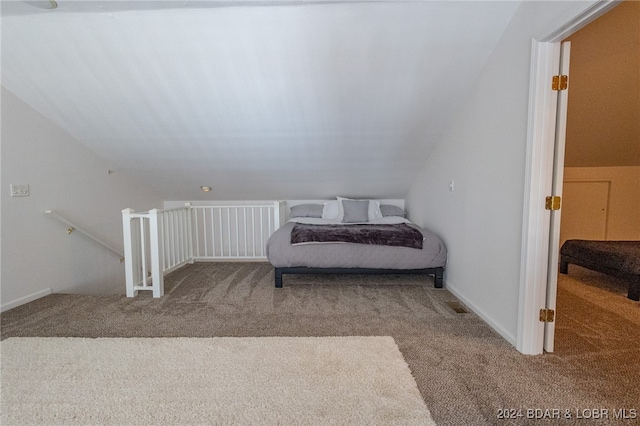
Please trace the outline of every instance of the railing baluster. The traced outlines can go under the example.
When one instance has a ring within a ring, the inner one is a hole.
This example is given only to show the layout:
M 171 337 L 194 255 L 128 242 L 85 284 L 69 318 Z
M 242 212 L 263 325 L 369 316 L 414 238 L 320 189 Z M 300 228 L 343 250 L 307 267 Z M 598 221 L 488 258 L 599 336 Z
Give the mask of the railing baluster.
M 239 227 L 238 218 L 239 220 L 238 213 L 238 207 L 237 207 L 233 210 L 235 210 L 235 236 L 236 252 L 236 256 L 238 257 L 240 256 L 239 251 L 240 247 L 239 240 Z
M 215 212 L 216 214 L 219 231 L 218 232 L 218 238 L 220 241 L 220 257 L 224 256 L 223 255 L 223 250 L 222 217 L 222 210 L 215 208 L 211 208 L 212 216 L 212 257 L 216 257 L 215 249 L 215 245 L 214 230 L 215 230 L 213 216 Z
M 204 208 L 199 208 L 200 212 L 201 210 L 203 214 L 202 229 L 202 231 L 196 231 L 196 238 L 199 238 L 199 235 L 203 235 L 203 239 L 206 239 L 203 243 L 206 248 L 207 243 L 206 242 L 207 229 L 206 220 L 206 214 L 207 210 Z M 200 252 L 198 252 L 198 257 L 200 256 Z M 205 257 L 209 257 L 206 255 L 205 253 Z M 208 253 L 208 250 L 205 252 Z
M 244 241 L 243 251 L 245 258 L 248 254 L 248 239 L 247 232 L 248 234 L 247 219 L 247 209 L 243 207 L 243 221 L 244 237 L 243 239 Z
M 232 259 L 233 255 L 233 245 L 232 232 L 233 228 L 232 223 L 231 217 L 232 219 L 232 207 L 227 207 L 227 241 L 226 239 L 227 245 L 227 257 Z
M 176 218 L 177 216 L 175 211 L 169 211 L 168 214 L 170 221 L 170 234 L 172 242 L 170 249 L 170 264 L 175 266 L 177 257 L 177 253 L 179 246 L 179 242 L 176 237 Z
M 259 245 L 260 251 L 260 255 L 264 255 L 264 244 L 265 246 L 266 242 L 264 239 L 265 232 L 267 232 L 268 227 L 268 223 L 265 227 L 266 222 L 264 221 L 268 221 L 268 207 L 266 214 L 267 218 L 265 220 L 265 207 L 261 207 L 261 213 L 262 213 L 261 217 L 260 240 L 260 247 Z
M 178 237 L 174 224 L 174 219 L 180 212 L 170 211 L 166 213 L 169 226 L 168 233 L 170 237 L 174 242 L 169 248 L 167 259 L 168 259 L 168 264 L 172 267 L 179 263 L 179 260 L 175 254 L 175 250 L 178 245 Z
M 217 232 L 219 243 L 219 255 L 215 253 L 213 257 L 224 257 L 223 241 L 223 237 L 222 208 L 215 207 L 211 207 L 212 212 L 217 212 L 216 218 L 217 217 L 218 232 Z
M 185 239 L 186 233 L 185 231 L 186 227 L 186 223 L 184 217 L 184 211 L 180 210 L 178 213 L 180 224 L 180 229 L 178 233 L 178 237 L 180 238 L 180 244 L 181 250 L 178 262 L 179 263 L 183 261 L 185 257 L 186 249 Z
M 255 218 L 255 207 L 251 207 L 251 219 L 252 239 L 253 243 L 252 244 L 252 254 L 255 258 L 256 250 L 256 245 Z
M 198 257 L 200 253 L 199 231 L 199 227 L 198 224 L 199 220 L 198 217 L 198 213 L 199 209 L 193 207 L 192 212 L 193 217 L 195 217 L 194 221 L 195 221 L 194 225 L 195 229 L 195 249 L 194 256 Z

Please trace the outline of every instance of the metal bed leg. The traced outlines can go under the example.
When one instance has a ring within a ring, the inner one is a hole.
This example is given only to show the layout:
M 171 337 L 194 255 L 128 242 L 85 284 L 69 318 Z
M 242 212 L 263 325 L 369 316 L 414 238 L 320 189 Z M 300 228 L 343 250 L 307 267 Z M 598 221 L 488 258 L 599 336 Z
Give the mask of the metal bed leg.
M 629 284 L 628 293 L 628 299 L 636 301 L 640 301 L 640 276 L 637 276 L 631 280 Z
M 436 268 L 435 275 L 434 274 L 435 280 L 434 287 L 437 288 L 443 288 L 443 280 L 444 268 Z

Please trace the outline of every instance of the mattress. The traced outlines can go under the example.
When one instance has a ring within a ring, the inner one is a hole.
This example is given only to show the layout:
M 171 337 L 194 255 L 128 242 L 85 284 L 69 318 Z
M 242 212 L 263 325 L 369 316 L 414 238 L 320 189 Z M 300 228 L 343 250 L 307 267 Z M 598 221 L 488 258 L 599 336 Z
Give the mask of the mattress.
M 331 243 L 291 245 L 291 233 L 296 222 L 290 221 L 276 231 L 269 239 L 266 246 L 267 258 L 272 265 L 277 268 L 298 267 L 321 268 L 357 268 L 380 269 L 417 269 L 445 267 L 447 256 L 445 245 L 438 236 L 403 219 L 404 222 L 419 230 L 424 237 L 422 249 L 405 247 L 348 243 Z M 319 220 L 312 223 L 323 223 Z

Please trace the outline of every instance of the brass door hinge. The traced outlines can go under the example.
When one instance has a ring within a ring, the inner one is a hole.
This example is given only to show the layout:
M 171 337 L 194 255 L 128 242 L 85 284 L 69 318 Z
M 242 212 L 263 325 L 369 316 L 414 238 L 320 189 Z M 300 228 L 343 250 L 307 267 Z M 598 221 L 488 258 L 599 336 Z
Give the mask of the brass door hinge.
M 557 91 L 566 90 L 568 86 L 568 76 L 566 75 L 554 75 L 552 81 L 552 90 Z
M 540 322 L 554 322 L 554 319 L 555 311 L 550 309 L 541 309 L 540 312 Z
M 557 196 L 547 196 L 545 202 L 545 209 L 548 210 L 559 210 L 561 206 L 561 197 Z

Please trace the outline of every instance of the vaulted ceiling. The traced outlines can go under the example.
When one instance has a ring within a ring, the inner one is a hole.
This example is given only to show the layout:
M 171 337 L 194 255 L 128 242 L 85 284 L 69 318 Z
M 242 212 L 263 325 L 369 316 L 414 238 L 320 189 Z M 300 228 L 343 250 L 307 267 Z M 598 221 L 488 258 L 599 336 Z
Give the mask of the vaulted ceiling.
M 353 2 L 277 1 L 95 1 L 59 0 L 56 10 L 41 9 L 50 2 L 2 1 L 2 85 L 118 169 L 139 179 L 168 200 L 203 199 L 308 199 L 338 196 L 403 197 L 464 99 L 518 6 L 518 1 L 357 1 Z M 214 191 L 204 195 L 198 187 L 208 184 Z

